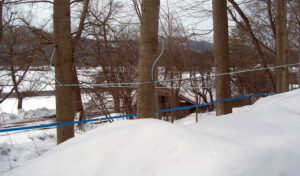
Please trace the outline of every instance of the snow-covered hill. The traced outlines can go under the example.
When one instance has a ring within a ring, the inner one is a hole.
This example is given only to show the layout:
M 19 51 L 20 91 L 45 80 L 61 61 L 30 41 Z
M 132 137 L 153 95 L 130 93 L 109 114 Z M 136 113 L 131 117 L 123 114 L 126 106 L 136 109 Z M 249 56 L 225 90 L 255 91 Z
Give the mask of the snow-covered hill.
M 202 117 L 199 123 L 185 123 L 195 121 L 192 116 L 187 118 L 184 123 L 173 124 L 153 119 L 121 121 L 103 126 L 67 141 L 42 155 L 9 172 L 4 173 L 3 176 L 83 176 L 93 176 L 97 175 L 110 176 L 199 176 L 254 176 L 293 176 L 300 175 L 300 89 L 289 92 L 260 99 L 253 105 L 233 114 L 217 117 L 211 114 L 207 117 Z

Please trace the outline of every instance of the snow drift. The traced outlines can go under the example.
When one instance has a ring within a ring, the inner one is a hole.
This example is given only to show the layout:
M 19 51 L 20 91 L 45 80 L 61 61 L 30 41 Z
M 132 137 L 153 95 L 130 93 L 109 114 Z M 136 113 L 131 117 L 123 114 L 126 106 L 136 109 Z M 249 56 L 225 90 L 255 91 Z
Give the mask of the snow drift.
M 0 127 L 5 124 L 8 123 L 15 122 L 19 122 L 23 120 L 32 120 L 42 118 L 55 118 L 55 114 L 56 114 L 55 110 L 52 109 L 50 110 L 46 108 L 37 108 L 39 109 L 25 111 L 24 109 L 20 109 L 17 111 L 17 115 L 12 113 L 4 113 L 6 112 L 0 113 Z
M 300 175 L 300 89 L 290 92 L 261 99 L 246 111 L 218 117 L 203 118 L 198 124 L 186 125 L 172 124 L 154 119 L 122 121 L 100 127 L 68 141 L 39 157 L 28 162 L 23 166 L 3 174 L 3 176 L 54 176 L 61 176 L 65 175 L 76 176 L 93 176 L 97 175 L 112 176 L 179 176 L 187 175 L 192 176 L 233 176 L 237 175 L 248 176 L 267 176 Z

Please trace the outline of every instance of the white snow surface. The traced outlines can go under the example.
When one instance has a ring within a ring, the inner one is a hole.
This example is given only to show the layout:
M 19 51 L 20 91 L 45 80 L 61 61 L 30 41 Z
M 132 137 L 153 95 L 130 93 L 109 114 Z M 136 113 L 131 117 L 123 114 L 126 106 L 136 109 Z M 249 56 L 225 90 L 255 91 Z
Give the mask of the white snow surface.
M 26 111 L 35 110 L 39 108 L 40 109 L 46 108 L 51 109 L 55 109 L 55 97 L 53 96 L 47 96 L 43 97 L 33 97 L 25 98 L 23 101 L 23 109 Z M 18 114 L 18 111 L 17 106 L 18 100 L 15 98 L 10 98 L 6 100 L 1 104 L 0 105 L 0 109 L 1 113 L 6 112 L 4 113 L 9 113 Z
M 300 175 L 300 89 L 289 92 L 260 99 L 253 105 L 231 114 L 217 117 L 210 112 L 207 117 L 200 118 L 200 122 L 195 125 L 193 115 L 174 124 L 153 119 L 120 121 L 110 124 L 101 126 L 93 130 L 69 140 L 38 157 L 29 161 L 22 166 L 5 173 L 2 176 L 63 176 L 67 175 L 74 176 L 93 176 L 97 175 L 114 176 L 200 176 L 293 176 Z
M 1 126 L 1 125 L 5 125 L 6 123 L 15 122 L 20 122 L 24 120 L 31 120 L 39 118 L 48 118 L 55 115 L 56 114 L 55 110 L 51 109 L 50 110 L 46 108 L 37 108 L 39 109 L 25 111 L 24 109 L 19 109 L 17 112 L 17 114 L 10 113 L 6 113 L 4 112 L 0 113 L 0 128 Z

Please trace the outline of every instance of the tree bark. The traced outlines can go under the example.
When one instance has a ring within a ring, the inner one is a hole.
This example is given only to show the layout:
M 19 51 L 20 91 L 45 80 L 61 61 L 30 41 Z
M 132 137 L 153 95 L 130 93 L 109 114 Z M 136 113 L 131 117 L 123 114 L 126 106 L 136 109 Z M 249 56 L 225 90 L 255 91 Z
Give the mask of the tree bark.
M 298 65 L 298 77 L 299 89 L 300 87 L 300 65 Z M 299 36 L 299 42 L 298 46 L 299 44 L 298 48 L 299 46 L 299 50 L 298 53 L 299 51 L 298 60 L 299 64 L 300 62 L 300 34 Z M 298 15 L 300 19 L 300 1 L 298 1 L 298 12 L 299 14 Z M 298 25 L 299 33 L 300 33 L 300 23 L 298 23 L 299 27 Z
M 213 0 L 213 15 L 214 37 L 214 59 L 216 71 L 217 74 L 225 72 L 229 72 L 229 54 L 228 29 L 227 6 L 227 0 Z M 230 78 L 228 74 L 223 76 L 216 76 L 216 99 L 219 100 L 229 98 L 231 97 L 230 82 Z M 231 102 L 227 101 L 225 102 L 221 102 L 216 104 L 216 112 L 217 116 L 227 114 L 232 112 Z
M 0 24 L 0 43 L 1 43 L 3 36 L 3 8 L 4 0 L 1 0 L 0 3 L 0 21 L 1 19 Z
M 63 84 L 73 84 L 74 78 L 73 70 L 74 66 L 72 56 L 72 40 L 71 36 L 70 13 L 70 0 L 54 0 L 53 26 L 54 28 L 54 42 L 56 50 L 55 55 L 55 76 L 58 81 Z M 73 92 L 74 88 L 71 86 L 60 86 L 56 84 L 56 88 L 55 92 L 56 96 L 56 119 L 57 123 L 66 122 L 70 122 L 74 120 L 74 99 Z M 65 126 L 61 126 L 57 127 L 57 145 L 73 137 L 74 135 L 74 125 L 69 125 Z
M 155 113 L 154 115 L 155 107 L 155 85 L 152 81 L 151 74 L 151 69 L 155 59 L 157 51 L 158 43 L 158 27 L 160 4 L 160 0 L 143 0 L 142 3 L 141 31 L 140 47 L 139 52 L 138 75 L 138 82 L 151 82 L 148 84 L 139 84 L 137 92 L 137 118 L 155 118 Z
M 287 64 L 287 4 L 286 0 L 276 0 L 276 56 L 277 54 L 276 63 L 278 65 L 282 65 Z M 276 89 L 277 93 L 280 93 L 288 91 L 288 87 L 287 76 L 288 72 L 286 67 L 282 67 L 284 68 L 278 68 L 276 71 Z

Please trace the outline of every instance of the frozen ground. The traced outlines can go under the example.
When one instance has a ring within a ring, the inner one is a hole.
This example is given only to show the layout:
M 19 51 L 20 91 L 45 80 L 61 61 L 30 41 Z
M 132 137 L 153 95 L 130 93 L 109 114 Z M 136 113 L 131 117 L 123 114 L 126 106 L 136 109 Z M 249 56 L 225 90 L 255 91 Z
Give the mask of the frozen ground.
M 289 92 L 260 99 L 254 105 L 238 109 L 233 114 L 217 117 L 213 113 L 201 114 L 199 123 L 195 124 L 195 117 L 192 115 L 173 124 L 153 119 L 122 121 L 102 126 L 74 138 L 56 147 L 53 140 L 54 131 L 48 133 L 41 131 L 12 134 L 9 139 L 6 135 L 0 137 L 0 147 L 1 153 L 0 166 L 9 165 L 6 158 L 21 160 L 11 171 L 2 173 L 3 176 L 54 176 L 66 175 L 77 176 L 92 176 L 96 175 L 115 176 L 148 176 L 180 176 L 185 175 L 192 176 L 196 175 L 213 176 L 233 176 L 237 175 L 246 176 L 292 176 L 300 175 L 300 89 Z M 28 150 L 33 152 L 27 155 Z M 35 158 L 26 162 L 29 158 Z

